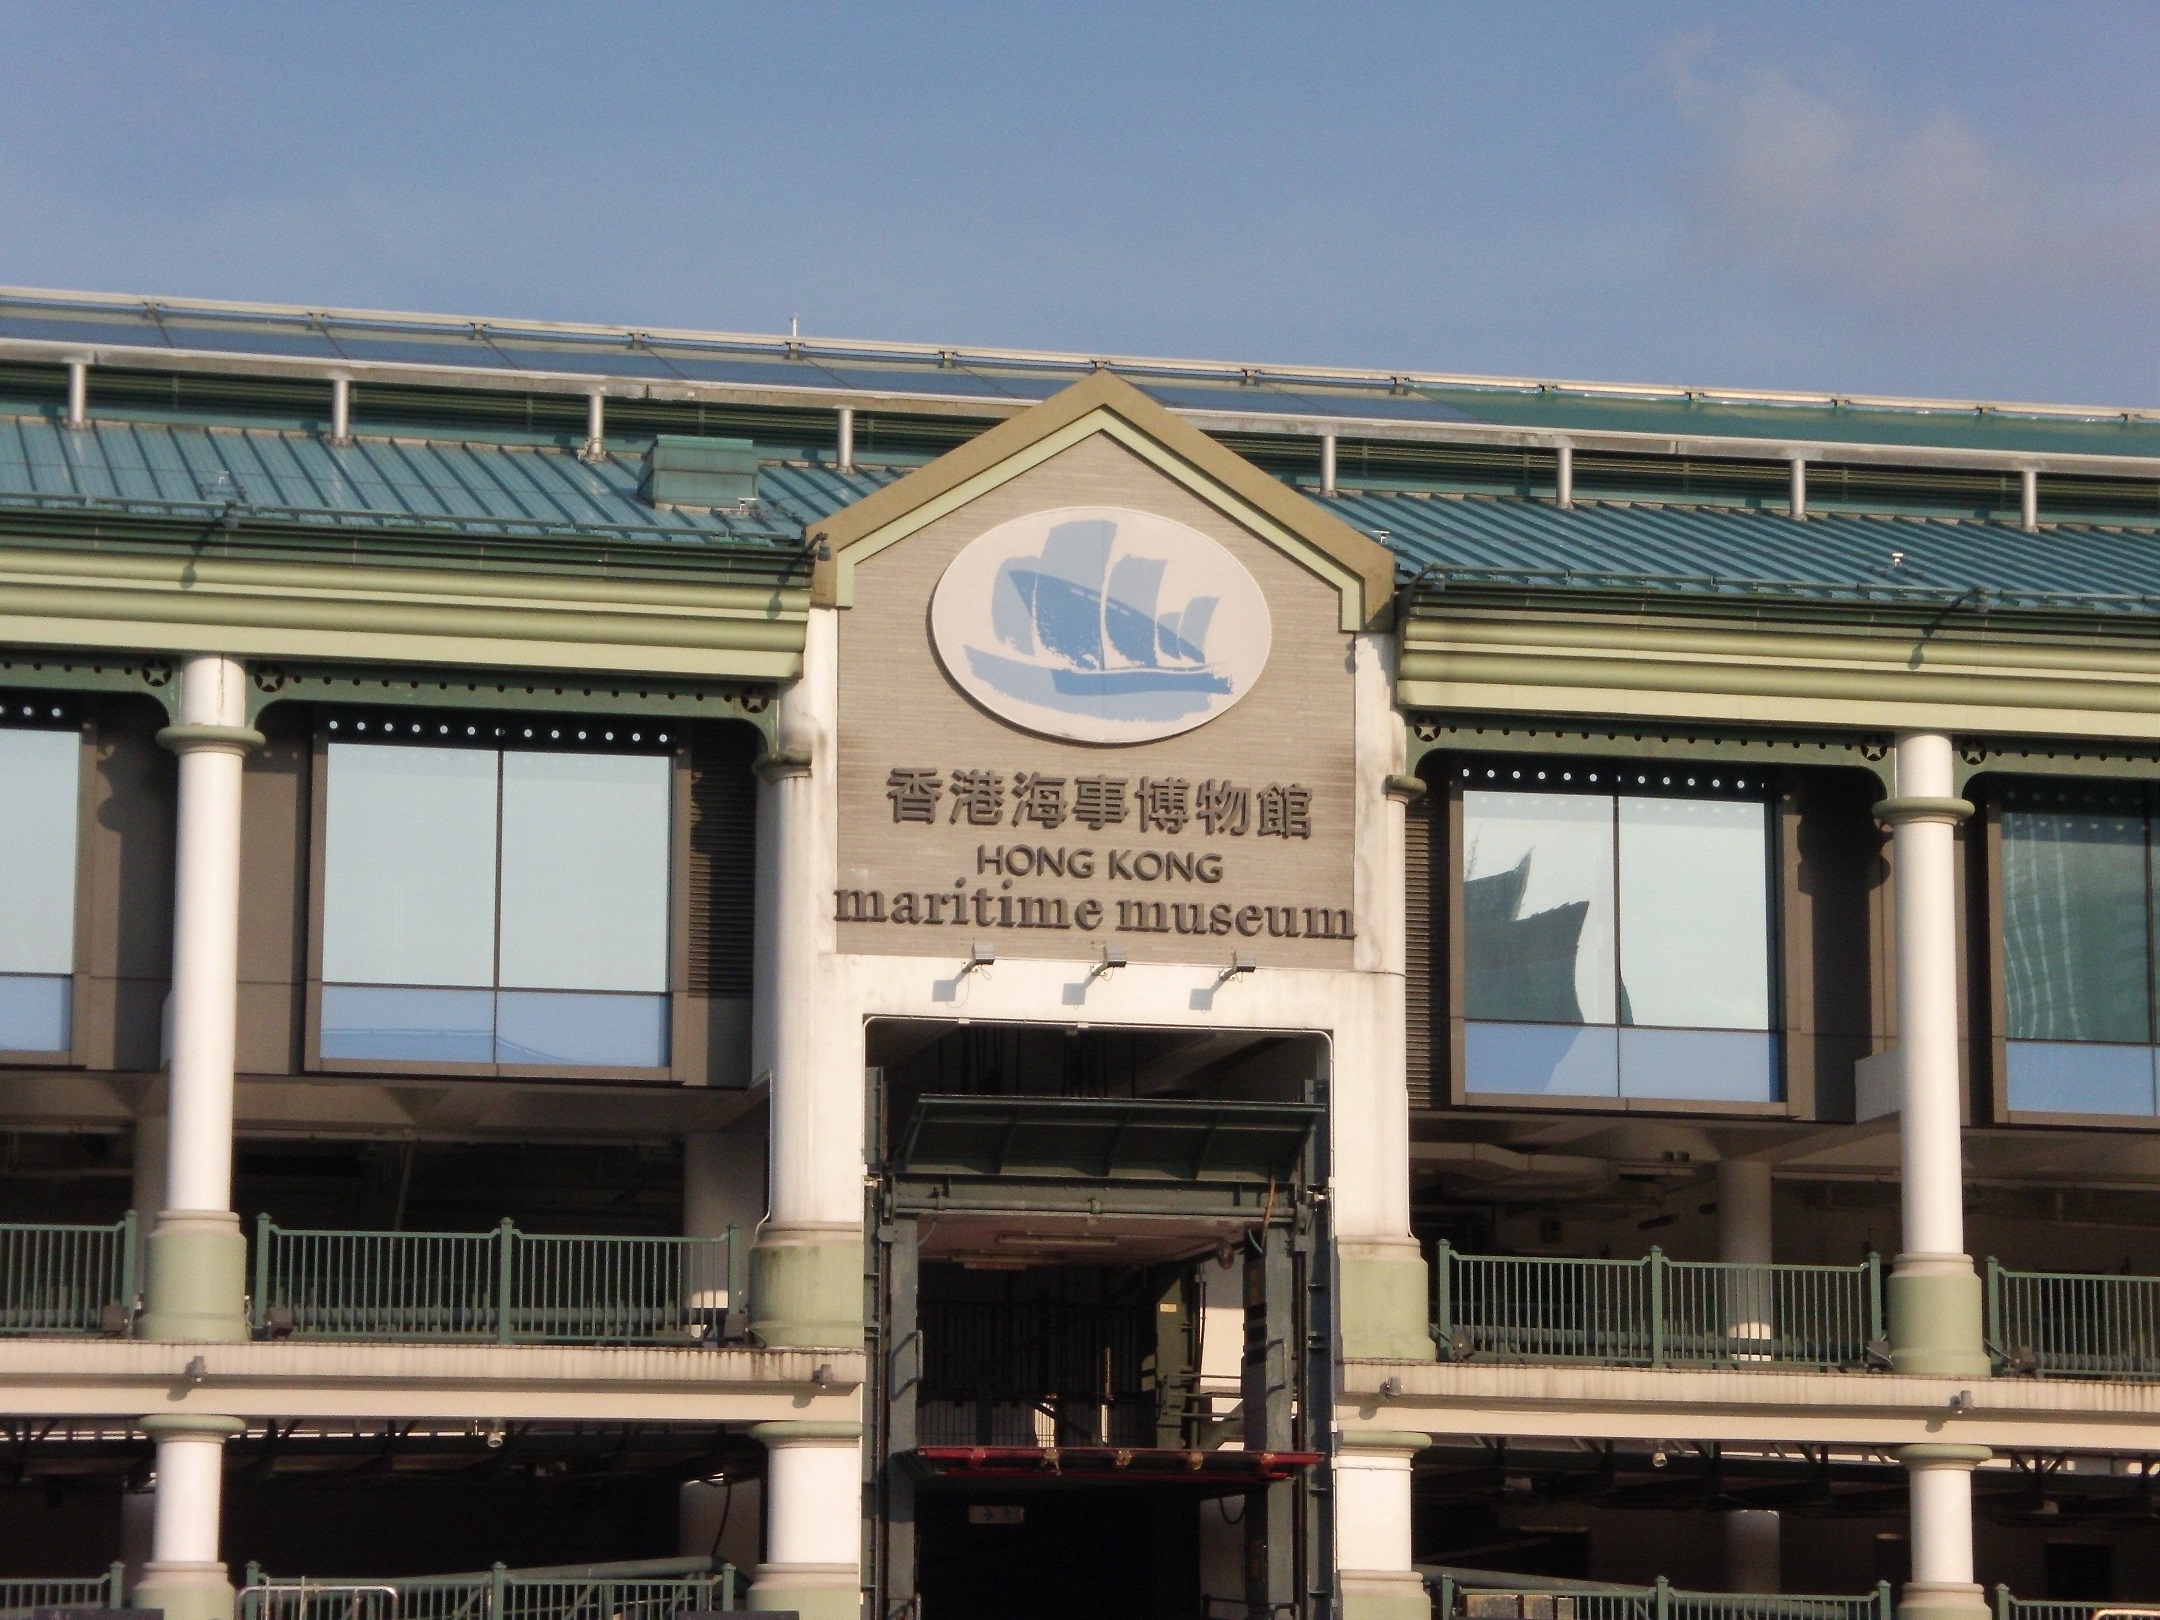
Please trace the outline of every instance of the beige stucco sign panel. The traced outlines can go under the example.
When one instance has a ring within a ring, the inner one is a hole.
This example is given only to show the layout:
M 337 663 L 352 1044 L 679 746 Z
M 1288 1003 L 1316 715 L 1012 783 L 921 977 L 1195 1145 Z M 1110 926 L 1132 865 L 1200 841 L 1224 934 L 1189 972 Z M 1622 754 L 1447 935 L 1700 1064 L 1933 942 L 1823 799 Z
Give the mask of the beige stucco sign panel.
M 851 607 L 840 615 L 838 943 L 843 951 L 964 958 L 978 939 L 1004 955 L 1096 960 L 1112 944 L 1136 961 L 1227 963 L 1240 951 L 1269 966 L 1349 967 L 1352 950 L 1353 714 L 1350 657 L 1339 588 L 1107 434 L 1089 434 L 856 562 Z

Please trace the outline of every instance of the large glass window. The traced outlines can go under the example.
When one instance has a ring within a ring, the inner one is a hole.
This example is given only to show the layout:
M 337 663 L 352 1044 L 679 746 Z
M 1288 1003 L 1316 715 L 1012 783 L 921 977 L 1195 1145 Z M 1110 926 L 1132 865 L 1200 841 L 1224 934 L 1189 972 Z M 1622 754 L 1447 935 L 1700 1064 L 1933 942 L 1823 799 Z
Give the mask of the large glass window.
M 325 1059 L 549 1066 L 659 1067 L 667 1064 L 670 760 L 659 754 L 552 752 L 334 741 L 328 747 L 322 955 L 321 1054 Z
M 2145 1115 L 2160 1112 L 2156 1097 L 2153 935 L 2152 820 L 2144 795 L 2136 788 L 2018 786 L 2004 790 L 2000 812 L 2001 904 L 2008 1104 L 2014 1110 Z
M 80 739 L 75 730 L 0 728 L 0 802 L 6 805 L 6 836 L 0 839 L 0 1050 L 29 1053 L 67 1051 L 71 1044 Z
M 1756 781 L 1707 772 L 1464 767 L 1462 855 L 1467 1088 L 1469 1092 L 1750 1102 L 1777 1101 L 1781 1084 L 1773 1014 L 1768 807 Z

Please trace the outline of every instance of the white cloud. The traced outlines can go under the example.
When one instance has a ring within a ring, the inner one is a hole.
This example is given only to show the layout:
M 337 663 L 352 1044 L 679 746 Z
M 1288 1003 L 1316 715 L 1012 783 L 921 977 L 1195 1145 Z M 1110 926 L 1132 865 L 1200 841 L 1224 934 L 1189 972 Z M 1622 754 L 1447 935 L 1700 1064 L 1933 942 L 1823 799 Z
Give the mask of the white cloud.
M 1681 188 L 1696 247 L 1707 256 L 1738 261 L 1805 291 L 1925 323 L 2044 311 L 2049 304 L 2144 305 L 2160 290 L 2160 185 L 2054 172 L 1998 145 L 1956 109 L 1901 105 L 1873 86 L 1801 84 L 1781 69 L 1721 63 L 1699 39 L 1672 48 L 1665 64 L 1674 102 L 1699 133 L 1698 161 Z

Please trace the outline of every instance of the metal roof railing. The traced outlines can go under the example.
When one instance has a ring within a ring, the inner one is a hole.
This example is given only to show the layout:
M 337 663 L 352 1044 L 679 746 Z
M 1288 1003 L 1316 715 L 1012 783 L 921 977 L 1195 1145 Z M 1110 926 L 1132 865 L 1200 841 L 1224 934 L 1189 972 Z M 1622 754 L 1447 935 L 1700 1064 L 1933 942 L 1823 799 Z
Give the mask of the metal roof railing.
M 39 1612 L 65 1608 L 89 1608 L 120 1609 L 124 1603 L 124 1565 L 116 1561 L 100 1576 L 47 1578 L 31 1577 L 0 1578 L 0 1620 L 12 1620 Z
M 1434 1596 L 1436 1620 L 1893 1620 L 1892 1590 L 1886 1581 L 1864 1594 L 1754 1594 L 1701 1592 L 1674 1588 L 1663 1575 L 1648 1587 L 1521 1577 L 1499 1572 L 1443 1569 L 1426 1571 L 1425 1583 Z

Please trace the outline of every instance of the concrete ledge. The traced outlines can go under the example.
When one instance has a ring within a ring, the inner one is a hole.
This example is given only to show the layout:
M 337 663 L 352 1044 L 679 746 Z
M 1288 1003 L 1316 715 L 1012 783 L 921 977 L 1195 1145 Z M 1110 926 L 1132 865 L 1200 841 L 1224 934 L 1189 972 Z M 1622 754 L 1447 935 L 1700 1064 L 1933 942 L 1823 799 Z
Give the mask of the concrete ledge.
M 1826 1442 L 1891 1446 L 1940 1443 L 1998 1448 L 2148 1449 L 2160 1415 L 2160 1383 L 1940 1377 L 1783 1371 L 1642 1369 L 1363 1360 L 1343 1364 L 1339 1415 L 1362 1426 L 1419 1431 L 1435 1436 L 1575 1437 L 1588 1432 L 1614 1439 Z
M 185 1343 L 101 1340 L 0 1339 L 0 1409 L 12 1414 L 94 1416 L 196 1411 L 250 1417 L 480 1417 L 710 1422 L 859 1421 L 859 1390 L 866 1364 L 861 1350 L 640 1348 L 293 1342 Z

